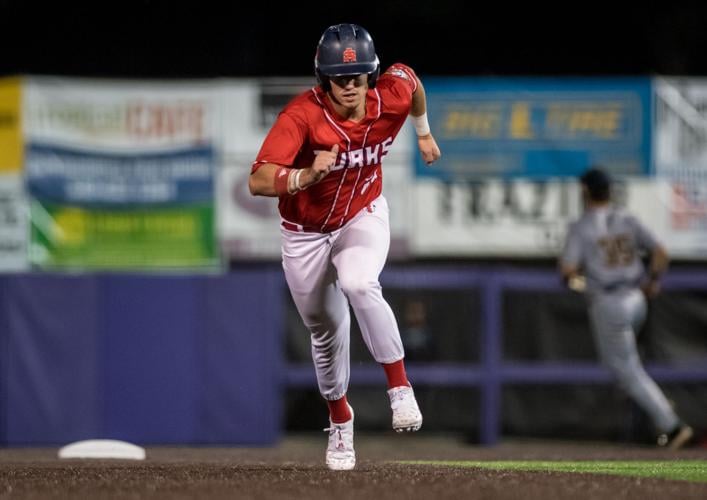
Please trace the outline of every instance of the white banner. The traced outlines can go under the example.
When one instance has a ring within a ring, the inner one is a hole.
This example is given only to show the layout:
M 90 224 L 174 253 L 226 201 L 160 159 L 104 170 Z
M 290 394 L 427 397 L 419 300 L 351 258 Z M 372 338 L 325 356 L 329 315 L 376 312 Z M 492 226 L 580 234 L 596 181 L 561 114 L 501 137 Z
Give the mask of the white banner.
M 630 209 L 653 230 L 665 245 L 672 257 L 684 260 L 707 260 L 707 181 L 688 183 L 661 178 L 656 180 L 646 181 L 632 185 L 629 193 Z
M 662 180 L 659 191 L 664 236 L 668 239 L 676 255 L 686 258 L 703 259 L 707 257 L 707 78 L 660 78 L 655 81 L 655 169 L 657 177 Z M 652 201 L 649 197 L 643 208 L 647 210 Z
M 582 204 L 579 186 L 576 181 L 533 182 L 528 180 L 504 181 L 498 179 L 474 184 L 448 184 L 429 180 L 418 183 L 415 189 L 415 201 L 412 205 L 413 213 L 412 254 L 418 256 L 473 257 L 554 258 L 559 254 L 566 234 L 567 225 L 581 214 Z M 664 244 L 674 259 L 707 258 L 707 227 L 705 223 L 706 205 L 690 207 L 685 198 L 685 187 L 665 179 L 631 178 L 615 183 L 615 202 L 637 216 Z
M 163 148 L 196 147 L 214 143 L 215 137 L 220 136 L 220 122 L 218 101 L 222 84 L 216 81 L 159 82 L 47 77 L 32 77 L 25 80 L 23 96 L 23 126 L 26 140 L 58 145 L 148 151 L 158 151 Z
M 13 272 L 25 270 L 29 267 L 27 252 L 28 230 L 28 212 L 27 201 L 23 188 L 21 174 L 2 174 L 0 178 L 0 272 Z
M 544 257 L 556 254 L 566 231 L 566 224 L 581 212 L 581 200 L 576 183 L 563 181 L 547 182 L 534 182 L 526 180 L 503 181 L 496 179 L 465 184 L 443 182 L 422 179 L 414 187 L 412 254 L 422 256 L 481 256 Z
M 654 134 L 655 158 L 655 170 L 657 175 L 679 180 L 691 180 L 695 178 L 707 179 L 707 78 L 662 78 L 656 80 L 654 85 L 655 99 L 655 130 Z

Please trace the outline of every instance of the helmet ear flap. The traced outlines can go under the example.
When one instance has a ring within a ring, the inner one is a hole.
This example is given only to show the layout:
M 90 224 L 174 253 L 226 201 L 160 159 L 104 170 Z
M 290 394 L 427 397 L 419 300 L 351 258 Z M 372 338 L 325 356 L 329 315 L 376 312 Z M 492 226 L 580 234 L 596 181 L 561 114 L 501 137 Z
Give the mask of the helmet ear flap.
M 331 87 L 330 80 L 328 76 L 323 74 L 319 68 L 315 66 L 315 72 L 316 80 L 319 86 L 326 92 L 330 91 Z
M 314 62 L 314 70 L 317 83 L 325 92 L 331 91 L 331 86 L 330 82 L 329 77 L 322 72 L 319 66 L 317 58 L 318 58 L 318 50 Z
M 380 72 L 380 65 L 377 55 L 376 58 L 376 69 L 371 73 L 369 73 L 368 78 L 368 87 L 371 89 L 375 88 L 377 80 L 379 76 Z
M 331 85 L 329 77 L 322 75 L 323 76 L 319 79 L 319 83 L 321 87 L 325 92 L 329 92 L 331 89 Z

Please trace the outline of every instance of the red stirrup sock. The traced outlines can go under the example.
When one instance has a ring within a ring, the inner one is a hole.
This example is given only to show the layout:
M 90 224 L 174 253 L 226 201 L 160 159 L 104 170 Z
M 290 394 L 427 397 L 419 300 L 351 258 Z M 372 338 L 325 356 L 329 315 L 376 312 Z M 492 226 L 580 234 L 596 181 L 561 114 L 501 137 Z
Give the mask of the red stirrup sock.
M 388 383 L 388 389 L 401 386 L 411 386 L 406 375 L 403 358 L 395 362 L 387 364 L 383 363 L 382 365 L 385 371 Z
M 346 396 L 345 396 L 337 400 L 327 400 L 327 404 L 329 409 L 330 418 L 333 423 L 344 423 L 350 420 L 352 417 Z

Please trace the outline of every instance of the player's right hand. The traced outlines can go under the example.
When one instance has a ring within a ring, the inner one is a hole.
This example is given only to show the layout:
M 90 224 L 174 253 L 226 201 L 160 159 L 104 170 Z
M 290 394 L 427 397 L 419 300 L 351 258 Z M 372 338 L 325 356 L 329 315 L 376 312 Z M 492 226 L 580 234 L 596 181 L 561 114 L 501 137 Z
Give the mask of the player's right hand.
M 331 168 L 335 165 L 337 159 L 339 148 L 338 144 L 334 144 L 330 151 L 320 151 L 316 156 L 313 164 L 311 168 L 311 181 L 306 184 L 307 185 L 318 182 L 329 173 Z
M 659 280 L 653 280 L 649 279 L 640 285 L 640 287 L 647 299 L 652 299 L 656 297 L 660 292 L 661 287 Z

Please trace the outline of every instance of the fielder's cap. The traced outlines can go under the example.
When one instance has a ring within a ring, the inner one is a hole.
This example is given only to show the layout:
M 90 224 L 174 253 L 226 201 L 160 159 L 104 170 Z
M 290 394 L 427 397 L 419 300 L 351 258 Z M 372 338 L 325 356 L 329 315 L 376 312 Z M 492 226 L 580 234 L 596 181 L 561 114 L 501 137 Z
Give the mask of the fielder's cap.
M 581 175 L 580 180 L 581 183 L 586 186 L 592 198 L 596 198 L 600 199 L 608 197 L 611 183 L 611 178 L 605 170 L 599 167 L 591 167 Z

